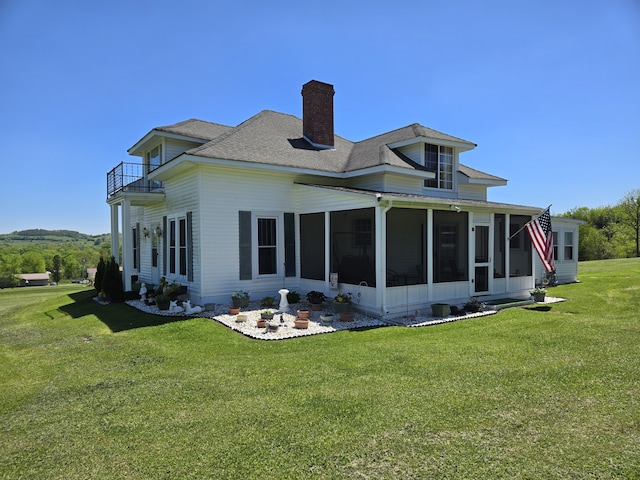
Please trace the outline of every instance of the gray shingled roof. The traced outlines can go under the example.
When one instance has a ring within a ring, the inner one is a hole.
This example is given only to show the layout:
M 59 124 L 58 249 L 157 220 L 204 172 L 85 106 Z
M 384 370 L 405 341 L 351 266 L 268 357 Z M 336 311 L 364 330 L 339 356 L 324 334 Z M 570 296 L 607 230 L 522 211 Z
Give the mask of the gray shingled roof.
M 486 173 L 472 168 L 462 164 L 460 164 L 459 172 L 466 176 L 470 178 L 476 179 L 487 180 L 502 181 L 506 182 L 507 180 L 503 178 Z
M 206 158 L 221 159 L 336 173 L 359 170 L 382 165 L 388 165 L 412 170 L 420 168 L 387 146 L 418 137 L 423 137 L 464 144 L 470 148 L 476 147 L 474 143 L 417 124 L 413 124 L 357 142 L 353 142 L 335 135 L 335 149 L 316 149 L 302 138 L 302 120 L 292 115 L 265 110 L 235 127 L 218 124 L 195 119 L 191 119 L 168 126 L 158 127 L 153 130 L 201 139 L 209 141 L 201 146 L 191 149 L 185 153 Z M 460 172 L 470 178 L 489 180 L 504 180 L 498 177 L 461 165 Z
M 153 130 L 205 140 L 213 140 L 233 128 L 233 127 L 205 121 L 196 119 L 189 119 L 172 125 L 157 127 Z
M 353 143 L 340 137 L 335 137 L 335 149 L 327 150 L 315 149 L 302 138 L 302 121 L 294 116 L 266 110 L 256 115 L 204 145 L 190 150 L 186 153 L 204 157 L 274 165 L 331 172 L 340 172 L 344 171 Z

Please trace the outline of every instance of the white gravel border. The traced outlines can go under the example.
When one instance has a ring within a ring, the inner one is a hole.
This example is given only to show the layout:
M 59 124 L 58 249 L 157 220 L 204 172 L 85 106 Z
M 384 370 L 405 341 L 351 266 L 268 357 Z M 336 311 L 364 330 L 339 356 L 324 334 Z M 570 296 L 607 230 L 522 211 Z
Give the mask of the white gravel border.
M 260 313 L 266 309 L 260 306 L 258 302 L 251 302 L 249 306 L 240 313 L 248 318 L 244 322 L 238 321 L 237 315 L 232 315 L 228 313 L 230 305 L 216 304 L 212 310 L 208 310 L 195 314 L 188 315 L 183 312 L 175 313 L 159 309 L 154 305 L 150 306 L 139 300 L 129 300 L 127 304 L 137 309 L 150 314 L 183 318 L 208 318 L 216 321 L 239 333 L 251 338 L 263 340 L 280 340 L 346 330 L 372 327 L 393 326 L 420 327 L 435 325 L 496 314 L 498 310 L 490 310 L 462 315 L 450 315 L 446 317 L 436 317 L 429 315 L 418 315 L 394 318 L 385 321 L 356 312 L 352 322 L 342 322 L 331 306 L 322 311 L 314 311 L 304 302 L 290 306 L 290 311 L 283 313 L 273 308 L 269 309 L 276 314 L 271 323 L 279 326 L 277 331 L 267 331 L 267 328 L 257 326 L 257 321 L 260 317 Z M 309 309 L 310 313 L 310 320 L 308 329 L 299 329 L 294 326 L 297 308 Z M 320 316 L 329 313 L 334 313 L 334 321 L 329 325 L 322 324 Z M 546 296 L 545 302 L 533 303 L 531 305 L 540 305 L 565 301 L 565 299 Z

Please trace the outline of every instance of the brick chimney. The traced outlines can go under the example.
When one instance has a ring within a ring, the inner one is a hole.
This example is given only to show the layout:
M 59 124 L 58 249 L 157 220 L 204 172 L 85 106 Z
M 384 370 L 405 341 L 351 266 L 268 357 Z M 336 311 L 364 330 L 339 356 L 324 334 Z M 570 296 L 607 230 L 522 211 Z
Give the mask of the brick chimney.
M 334 133 L 333 102 L 334 90 L 333 85 L 328 84 L 314 80 L 312 80 L 302 86 L 303 108 L 303 135 L 305 139 L 311 143 L 317 148 L 326 149 L 330 149 L 334 148 Z

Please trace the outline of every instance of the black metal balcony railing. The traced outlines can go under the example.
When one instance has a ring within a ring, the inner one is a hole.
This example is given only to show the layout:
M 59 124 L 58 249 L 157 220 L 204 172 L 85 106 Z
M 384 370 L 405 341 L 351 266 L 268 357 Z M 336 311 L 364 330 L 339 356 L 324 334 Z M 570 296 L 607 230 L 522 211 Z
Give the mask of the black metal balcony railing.
M 107 199 L 119 191 L 148 192 L 160 191 L 162 188 L 162 182 L 157 180 L 149 180 L 145 178 L 144 171 L 144 165 L 137 163 L 132 163 L 122 162 L 107 173 Z

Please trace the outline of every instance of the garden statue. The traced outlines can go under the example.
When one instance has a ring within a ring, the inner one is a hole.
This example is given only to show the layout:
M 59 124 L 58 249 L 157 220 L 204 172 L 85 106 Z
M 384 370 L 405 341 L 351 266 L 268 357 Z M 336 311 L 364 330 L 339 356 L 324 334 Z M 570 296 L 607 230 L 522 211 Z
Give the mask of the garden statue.
M 139 293 L 142 301 L 146 301 L 146 295 L 147 291 L 146 284 L 142 282 L 141 287 Z
M 188 300 L 183 303 L 183 306 L 184 304 L 186 310 L 185 310 L 187 314 L 194 314 L 202 312 L 202 307 L 197 305 L 192 307 L 191 302 Z
M 170 300 L 169 311 L 169 312 L 174 313 L 179 313 L 184 312 L 184 308 L 182 306 L 178 306 L 177 304 L 177 300 L 172 300 L 171 302 Z

